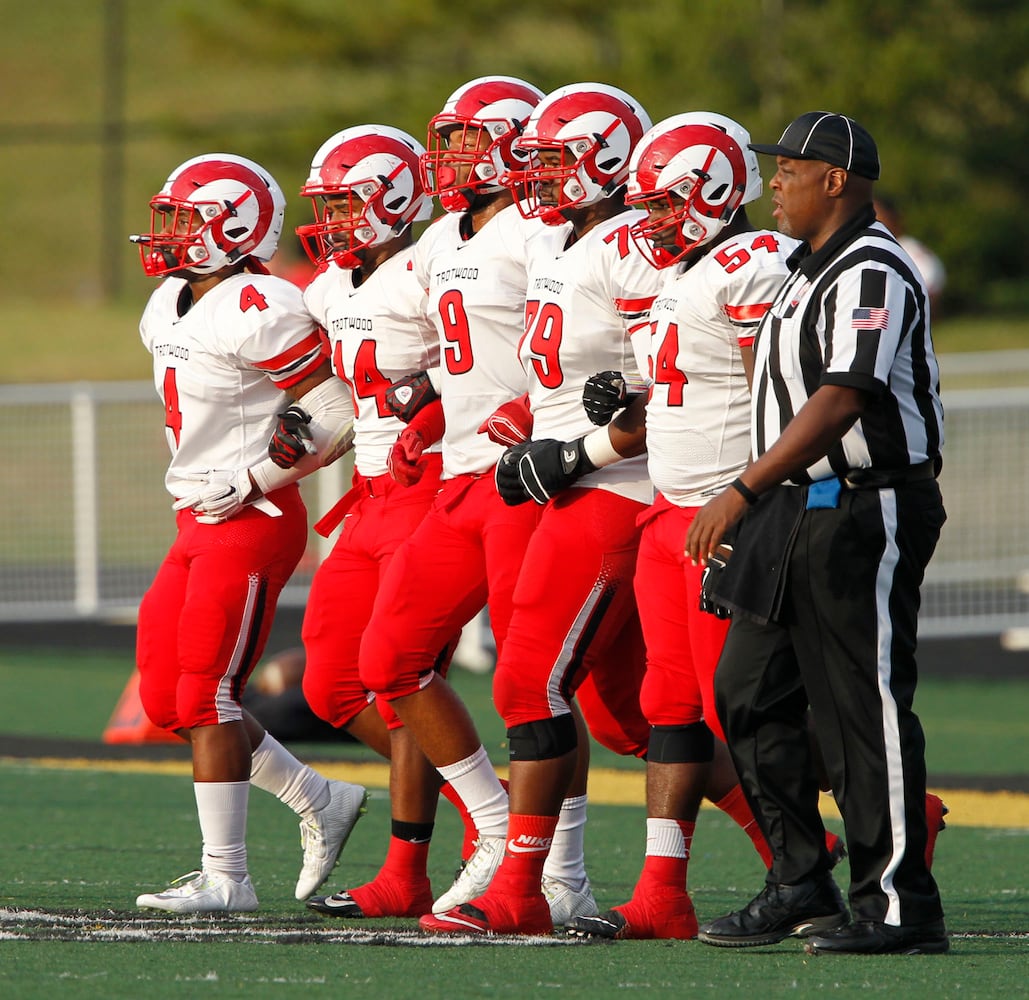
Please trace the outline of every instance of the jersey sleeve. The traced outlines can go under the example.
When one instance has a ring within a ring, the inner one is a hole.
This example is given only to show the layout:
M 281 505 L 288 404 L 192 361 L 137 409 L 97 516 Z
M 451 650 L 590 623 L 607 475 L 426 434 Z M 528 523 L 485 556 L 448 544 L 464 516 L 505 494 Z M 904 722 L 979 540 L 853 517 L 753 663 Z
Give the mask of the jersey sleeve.
M 273 276 L 245 275 L 240 284 L 238 301 L 228 296 L 223 304 L 225 313 L 218 328 L 235 333 L 233 351 L 242 363 L 265 374 L 281 389 L 289 389 L 315 372 L 327 356 L 327 351 L 316 322 L 305 306 L 301 291 L 291 283 Z
M 787 274 L 785 267 L 777 268 L 761 263 L 753 263 L 725 276 L 726 280 L 716 292 L 716 300 L 735 334 L 737 344 L 741 347 L 752 347 L 758 326 L 770 307 Z
M 608 286 L 611 303 L 622 323 L 631 347 L 630 360 L 635 360 L 636 370 L 626 368 L 623 372 L 630 384 L 643 385 L 648 381 L 651 332 L 650 310 L 663 282 L 663 274 L 646 260 L 629 236 L 627 224 L 615 229 L 604 238 L 610 252 L 612 260 L 607 270 Z
M 909 287 L 899 273 L 884 263 L 866 261 L 843 272 L 838 279 L 832 294 L 825 296 L 825 361 L 821 383 L 849 386 L 878 394 L 886 389 L 903 334 Z

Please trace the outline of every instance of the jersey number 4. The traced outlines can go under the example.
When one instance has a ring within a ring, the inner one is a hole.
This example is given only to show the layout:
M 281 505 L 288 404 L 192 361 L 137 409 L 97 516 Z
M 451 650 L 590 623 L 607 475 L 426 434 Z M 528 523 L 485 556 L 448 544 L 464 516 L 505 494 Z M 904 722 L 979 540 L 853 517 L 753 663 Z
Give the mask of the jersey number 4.
M 674 322 L 669 324 L 655 355 L 653 377 L 655 384 L 667 385 L 667 405 L 678 407 L 683 405 L 684 386 L 689 383 L 687 377 L 676 365 L 679 351 L 678 336 L 678 325 Z
M 165 370 L 163 382 L 163 392 L 166 422 L 166 426 L 172 434 L 177 448 L 179 444 L 182 425 L 182 414 L 180 409 L 176 378 L 176 369 L 170 367 Z
M 351 383 L 355 396 L 360 399 L 374 399 L 377 413 L 380 418 L 388 418 L 394 415 L 386 404 L 386 395 L 390 382 L 378 369 L 376 358 L 376 342 L 372 340 L 362 340 L 356 352 L 354 363 L 354 376 Z M 342 344 L 337 340 L 333 354 L 333 363 L 336 373 L 347 382 L 342 363 Z

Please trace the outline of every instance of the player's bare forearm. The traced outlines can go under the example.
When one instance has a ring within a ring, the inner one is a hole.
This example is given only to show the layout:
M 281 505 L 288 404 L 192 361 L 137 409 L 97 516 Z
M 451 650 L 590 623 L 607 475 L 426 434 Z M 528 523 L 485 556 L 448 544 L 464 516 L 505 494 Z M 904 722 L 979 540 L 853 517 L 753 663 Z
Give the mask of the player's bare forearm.
M 804 404 L 771 447 L 744 472 L 741 478 L 750 490 L 759 495 L 769 489 L 794 477 L 825 456 L 859 418 L 867 402 L 867 394 L 861 390 L 846 386 L 822 385 Z
M 646 396 L 640 394 L 628 406 L 616 415 L 608 426 L 609 438 L 614 449 L 624 458 L 637 456 L 646 452 L 646 427 L 645 423 L 646 405 Z
M 828 385 L 818 389 L 790 422 L 780 437 L 767 452 L 749 466 L 740 476 L 745 491 L 758 495 L 790 479 L 826 455 L 860 416 L 866 406 L 867 396 L 863 391 L 848 387 Z M 688 532 L 685 551 L 694 564 L 705 565 L 708 558 L 728 529 L 742 517 L 747 507 L 747 501 L 740 490 L 730 487 L 709 502 L 696 516 Z

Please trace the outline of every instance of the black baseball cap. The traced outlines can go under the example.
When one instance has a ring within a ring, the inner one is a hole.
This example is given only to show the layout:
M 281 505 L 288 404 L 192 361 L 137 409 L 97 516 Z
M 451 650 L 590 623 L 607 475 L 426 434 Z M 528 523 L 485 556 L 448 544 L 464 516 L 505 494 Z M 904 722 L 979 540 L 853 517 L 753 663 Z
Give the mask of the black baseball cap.
M 794 159 L 820 160 L 841 167 L 867 179 L 876 180 L 880 177 L 880 163 L 875 141 L 865 128 L 855 121 L 841 114 L 813 111 L 801 115 L 788 126 L 776 145 L 749 144 L 749 149 L 757 153 L 782 156 Z

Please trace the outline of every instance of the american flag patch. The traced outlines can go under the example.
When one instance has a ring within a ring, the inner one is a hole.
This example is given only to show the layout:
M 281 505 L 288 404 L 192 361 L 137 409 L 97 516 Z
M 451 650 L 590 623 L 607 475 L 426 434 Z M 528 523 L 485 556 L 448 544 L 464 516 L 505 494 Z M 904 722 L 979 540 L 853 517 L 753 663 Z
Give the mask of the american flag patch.
M 853 310 L 852 317 L 852 328 L 862 330 L 881 330 L 887 328 L 889 317 L 889 310 L 881 307 L 873 308 L 858 308 Z

